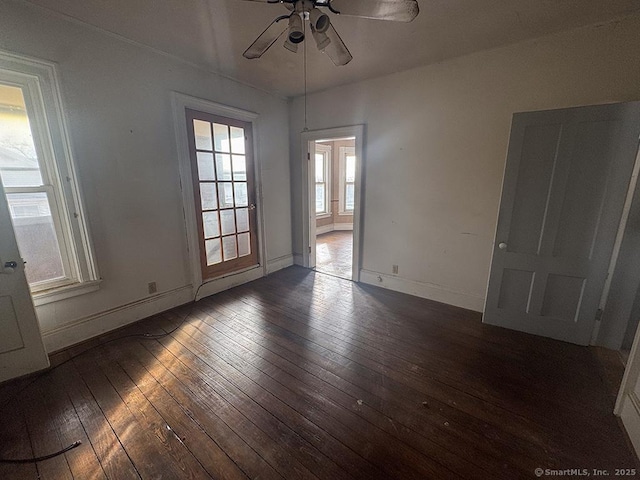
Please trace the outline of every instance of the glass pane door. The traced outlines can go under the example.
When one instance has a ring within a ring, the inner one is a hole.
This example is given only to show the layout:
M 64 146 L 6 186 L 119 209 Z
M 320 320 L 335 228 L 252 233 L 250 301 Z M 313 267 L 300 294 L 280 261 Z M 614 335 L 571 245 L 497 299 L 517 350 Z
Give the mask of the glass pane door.
M 209 279 L 258 264 L 256 228 L 255 192 L 254 188 L 251 131 L 250 123 L 187 109 L 187 125 L 191 158 L 196 212 L 198 221 L 203 279 Z

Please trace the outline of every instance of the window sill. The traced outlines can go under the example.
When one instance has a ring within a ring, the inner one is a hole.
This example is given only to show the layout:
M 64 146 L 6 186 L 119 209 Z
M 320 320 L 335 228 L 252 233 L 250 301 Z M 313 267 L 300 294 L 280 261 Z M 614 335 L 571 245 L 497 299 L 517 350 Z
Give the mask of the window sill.
M 63 300 L 96 291 L 98 290 L 102 280 L 96 280 L 79 283 L 76 283 L 32 294 L 33 302 L 36 307 L 47 304 Z
M 348 211 L 350 212 L 339 212 L 338 215 L 341 216 L 352 216 L 354 215 L 353 211 Z
M 316 219 L 318 220 L 322 219 L 331 218 L 332 217 L 332 213 L 330 211 L 329 213 L 325 213 L 317 215 L 316 214 Z

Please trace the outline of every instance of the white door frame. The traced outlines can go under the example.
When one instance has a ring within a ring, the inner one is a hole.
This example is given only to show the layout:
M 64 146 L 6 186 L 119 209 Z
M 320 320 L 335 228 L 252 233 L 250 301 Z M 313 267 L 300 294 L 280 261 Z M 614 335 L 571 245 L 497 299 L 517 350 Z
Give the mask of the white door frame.
M 262 180 L 258 144 L 259 114 L 176 92 L 171 92 L 171 97 L 177 146 L 177 150 L 188 253 L 190 275 L 192 284 L 192 295 L 198 294 L 197 300 L 240 284 L 257 279 L 267 274 L 266 249 L 264 238 L 264 219 L 262 201 Z M 248 122 L 252 123 L 253 137 L 253 152 L 254 172 L 257 206 L 258 266 L 231 273 L 208 281 L 202 286 L 203 281 L 200 260 L 200 245 L 195 210 L 191 161 L 188 144 L 185 108 Z
M 364 169 L 364 124 L 303 132 L 301 138 L 302 190 L 303 266 L 312 269 L 315 256 L 315 241 L 311 241 L 315 236 L 316 229 L 315 216 L 311 222 L 312 213 L 311 202 L 315 202 L 314 189 L 315 181 L 313 169 L 309 168 L 310 162 L 312 158 L 310 144 L 318 140 L 351 137 L 355 137 L 356 173 L 353 226 L 352 280 L 356 282 L 360 281 L 361 257 L 362 210 Z
M 640 455 L 640 399 L 637 393 L 640 380 L 640 327 L 635 334 L 633 345 L 627 363 L 616 401 L 614 412 L 615 415 L 621 418 L 622 423 L 637 454 Z

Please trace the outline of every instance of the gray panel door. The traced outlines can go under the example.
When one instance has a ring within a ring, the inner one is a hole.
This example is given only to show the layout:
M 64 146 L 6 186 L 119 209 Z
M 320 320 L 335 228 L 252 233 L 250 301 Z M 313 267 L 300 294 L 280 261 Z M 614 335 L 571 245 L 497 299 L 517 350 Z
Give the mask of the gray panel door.
M 514 114 L 513 119 L 483 322 L 583 345 L 589 343 L 612 252 L 637 151 L 640 132 L 640 102 Z

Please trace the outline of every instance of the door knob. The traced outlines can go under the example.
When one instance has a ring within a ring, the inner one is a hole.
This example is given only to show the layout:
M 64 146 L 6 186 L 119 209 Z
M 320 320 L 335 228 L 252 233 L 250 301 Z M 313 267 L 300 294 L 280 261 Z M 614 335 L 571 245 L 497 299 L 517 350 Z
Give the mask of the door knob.
M 10 274 L 14 273 L 14 272 L 17 267 L 17 262 L 13 261 L 8 261 L 10 262 L 5 262 L 4 267 L 2 271 L 2 273 L 6 274 Z
M 499 242 L 498 248 L 502 250 L 506 250 L 507 248 L 507 244 L 503 242 L 501 242 L 500 244 Z

